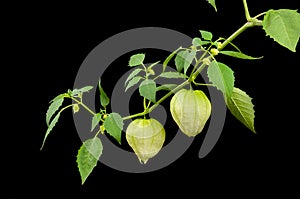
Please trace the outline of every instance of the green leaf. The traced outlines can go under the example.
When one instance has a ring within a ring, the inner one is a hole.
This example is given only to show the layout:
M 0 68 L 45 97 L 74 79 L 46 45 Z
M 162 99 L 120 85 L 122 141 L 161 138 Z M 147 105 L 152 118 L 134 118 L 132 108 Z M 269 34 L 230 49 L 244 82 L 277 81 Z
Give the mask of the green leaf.
M 49 125 L 49 123 L 52 117 L 55 113 L 61 106 L 63 103 L 64 99 L 64 95 L 60 95 L 58 96 L 52 100 L 50 106 L 49 106 L 47 111 L 46 114 L 46 123 L 48 127 Z
M 125 92 L 131 87 L 137 84 L 142 78 L 141 76 L 137 76 L 133 78 L 129 81 L 129 82 L 125 89 Z
M 161 61 L 156 61 L 158 62 L 152 63 L 149 67 L 148 65 L 147 69 L 151 69 Z
M 262 24 L 267 36 L 269 36 L 275 40 L 276 42 L 294 52 L 296 52 L 296 48 L 300 35 L 300 14 L 296 12 L 298 11 L 296 10 L 282 9 L 277 10 L 269 9 L 264 17 Z
M 219 51 L 219 54 L 223 54 L 229 56 L 242 59 L 251 59 L 249 60 L 259 59 L 263 58 L 263 56 L 259 57 L 253 57 L 240 52 L 234 51 Z
M 123 129 L 123 125 L 124 125 L 122 117 L 117 113 L 110 113 L 106 119 L 105 120 L 103 124 L 108 134 L 115 138 L 118 142 L 120 145 L 121 143 L 121 134 Z
M 215 0 L 207 0 L 209 4 L 211 4 L 217 13 L 217 8 L 215 2 Z
M 163 72 L 164 72 L 170 60 L 176 55 L 179 50 L 181 50 L 181 47 L 180 47 L 174 51 L 167 57 L 163 63 Z
M 188 51 L 181 51 L 179 52 L 178 52 L 175 58 L 175 63 L 177 71 L 180 72 L 183 70 L 185 63 L 186 62 L 184 58 L 186 56 L 187 52 Z
M 202 40 L 200 38 L 196 37 L 197 38 L 193 38 L 192 43 L 193 46 L 197 47 L 202 45 Z
M 85 92 L 89 92 L 92 88 L 93 90 L 93 86 L 86 86 L 84 87 L 80 89 L 79 88 L 79 92 L 84 93 Z
M 194 58 L 196 54 L 196 51 L 191 51 L 191 52 L 188 50 L 183 50 L 185 51 L 180 51 L 175 58 L 175 63 L 177 71 L 180 72 L 181 72 L 183 68 L 184 72 L 185 75 Z
M 97 163 L 101 155 L 103 150 L 103 146 L 100 139 L 98 137 L 94 137 L 94 138 L 86 140 L 82 145 L 78 151 L 77 158 L 77 164 L 80 174 L 82 183 L 83 185 L 87 178 L 90 175 Z
M 169 72 L 164 72 L 159 75 L 160 77 L 167 78 L 187 78 L 189 77 L 184 74 L 177 72 L 167 71 Z
M 253 132 L 256 133 L 254 126 L 254 116 L 255 118 L 254 112 L 255 112 L 253 108 L 254 106 L 251 101 L 252 99 L 243 91 L 239 89 L 234 87 L 233 90 L 232 94 L 230 98 L 226 98 L 226 103 L 228 108 L 233 115 L 242 123 Z
M 157 92 L 161 90 L 165 90 L 170 91 L 179 85 L 175 84 L 164 84 L 160 86 L 159 85 L 156 89 L 156 93 Z
M 139 68 L 137 68 L 131 72 L 127 78 L 125 82 L 125 86 L 126 85 L 128 81 L 135 77 L 139 72 L 143 71 L 143 69 Z
M 131 67 L 141 65 L 143 63 L 145 56 L 145 54 L 137 54 L 132 56 L 131 55 L 129 62 L 129 66 Z
M 194 50 L 193 50 L 187 54 L 187 57 L 185 57 L 186 61 L 186 64 L 184 66 L 184 73 L 185 75 L 187 71 L 196 55 L 196 51 Z
M 79 94 L 83 94 L 82 93 L 90 91 L 93 87 L 94 86 L 86 86 L 84 87 L 79 89 L 75 89 L 70 92 L 71 97 L 72 96 L 75 96 Z
M 60 94 L 51 100 L 49 103 L 51 103 L 56 100 L 66 97 L 68 97 L 68 94 L 67 93 L 64 93 Z
M 228 97 L 231 97 L 232 92 L 234 85 L 234 75 L 232 70 L 226 65 L 222 63 L 214 61 L 212 61 L 209 66 L 207 72 L 209 79 L 217 88 L 218 89 L 223 92 L 224 95 Z
M 100 104 L 104 107 L 105 107 L 110 103 L 110 99 L 109 98 L 103 89 L 101 85 L 101 80 L 99 80 L 98 84 L 100 95 Z
M 97 124 L 100 122 L 102 115 L 101 113 L 98 113 L 94 115 L 92 119 L 92 122 L 91 131 L 93 131 Z
M 203 46 L 207 44 L 211 44 L 213 42 L 209 41 L 204 41 L 197 37 L 195 37 L 192 41 L 192 45 L 196 47 L 201 46 Z
M 156 85 L 155 81 L 150 79 L 145 79 L 147 80 L 142 81 L 139 87 L 139 92 L 142 97 L 144 97 L 149 100 L 153 102 L 157 101 L 156 100 Z
M 58 112 L 58 113 L 51 122 L 50 125 L 49 125 L 43 140 L 43 141 L 42 145 L 40 149 L 41 151 L 45 143 L 46 139 L 52 130 L 53 128 L 56 124 L 60 116 L 60 112 Z
M 213 37 L 212 33 L 208 31 L 203 30 L 199 30 L 201 34 L 202 39 L 211 41 Z

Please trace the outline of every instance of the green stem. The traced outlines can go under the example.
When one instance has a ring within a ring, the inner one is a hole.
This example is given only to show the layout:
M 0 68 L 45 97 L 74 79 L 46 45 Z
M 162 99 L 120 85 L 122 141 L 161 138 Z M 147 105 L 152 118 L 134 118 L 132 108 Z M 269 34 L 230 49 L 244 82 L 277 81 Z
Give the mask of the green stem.
M 145 111 L 147 109 L 146 100 L 145 96 L 143 100 L 143 105 Z
M 66 106 L 59 111 L 59 113 L 60 113 L 66 109 L 73 106 L 73 104 Z
M 197 86 L 214 86 L 214 84 L 208 84 L 202 83 L 198 83 L 194 81 L 193 83 Z
M 261 16 L 265 15 L 267 12 L 262 12 L 264 13 L 261 13 L 257 15 L 254 17 L 252 18 L 255 19 L 256 19 L 260 17 Z
M 131 119 L 137 117 L 143 116 L 147 114 L 148 112 L 149 114 L 149 109 L 148 109 L 144 111 L 139 113 L 127 116 L 122 118 L 124 120 Z
M 101 133 L 101 126 L 100 128 L 95 135 L 94 138 L 98 136 L 99 133 Z
M 243 0 L 244 9 L 245 11 L 245 15 L 248 22 L 249 20 L 250 22 L 251 18 L 248 8 L 246 0 Z
M 95 115 L 97 114 L 88 107 L 81 101 L 79 101 L 75 98 L 72 97 L 70 98 L 79 104 L 94 116 Z
M 179 90 L 190 83 L 189 80 L 187 80 L 185 81 L 170 91 L 165 95 L 161 98 L 154 104 L 153 105 L 142 112 L 132 115 L 127 116 L 122 118 L 124 120 L 131 119 L 137 117 L 143 116 L 151 112 L 161 103 L 165 100 L 171 95 Z
M 189 80 L 187 80 L 185 81 L 170 91 L 165 95 L 161 98 L 154 104 L 148 109 L 148 113 L 149 113 L 154 110 L 157 106 L 165 100 L 171 95 L 179 90 L 185 86 L 189 84 Z
M 206 65 L 207 64 L 203 63 L 201 65 L 194 73 L 191 77 L 190 82 L 193 82 L 196 78 L 201 72 L 204 68 Z
M 236 31 L 228 38 L 223 42 L 221 47 L 218 50 L 220 51 L 226 46 L 234 40 L 234 39 L 248 28 L 254 26 L 254 23 L 252 22 L 246 22 L 245 24 Z

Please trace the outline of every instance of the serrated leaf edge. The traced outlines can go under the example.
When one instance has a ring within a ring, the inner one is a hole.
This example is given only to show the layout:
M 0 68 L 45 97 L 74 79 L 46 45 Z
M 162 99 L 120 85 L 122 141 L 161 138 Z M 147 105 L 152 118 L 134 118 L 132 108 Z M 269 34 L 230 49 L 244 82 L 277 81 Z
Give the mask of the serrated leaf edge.
M 98 161 L 102 154 L 103 150 L 103 146 L 101 141 L 98 137 L 94 137 L 94 138 L 91 139 L 98 139 L 98 141 L 100 141 L 101 146 L 102 144 L 102 149 L 101 149 L 99 157 L 94 157 L 94 155 L 90 153 L 88 149 L 86 149 L 89 154 L 91 154 L 94 159 L 96 159 L 95 163 L 92 168 L 89 172 L 87 176 L 82 176 L 81 169 L 79 166 L 79 156 L 83 149 L 84 151 L 84 148 L 88 148 L 85 145 L 88 140 L 84 141 L 78 151 L 76 158 L 77 165 L 80 175 L 82 183 L 82 185 L 84 184 L 86 180 L 92 172 L 93 170 L 97 165 Z
M 62 105 L 64 101 L 64 97 L 60 97 L 62 98 L 57 98 L 53 100 L 49 106 L 47 111 L 46 114 L 46 123 L 48 127 L 49 125 L 49 123 L 54 114 L 57 112 Z
M 243 96 L 248 98 L 249 99 L 245 102 L 243 100 L 243 102 L 249 104 L 247 105 L 251 105 L 249 107 L 245 107 L 247 110 L 248 115 L 253 116 L 249 119 L 253 120 L 253 124 L 250 120 L 250 122 L 249 124 L 249 120 L 245 119 L 246 118 L 243 113 L 242 115 L 241 112 L 246 112 L 240 110 L 240 107 L 244 107 L 245 106 L 238 106 L 236 102 L 238 100 L 242 101 L 241 100 L 242 99 L 233 99 L 233 97 L 230 97 L 231 102 L 233 103 L 238 111 L 239 115 L 243 118 L 243 121 L 242 121 L 233 114 L 231 108 L 229 108 L 231 106 L 228 106 L 228 99 L 226 99 L 226 103 L 228 107 L 228 108 L 232 114 L 241 122 L 249 129 L 253 132 L 256 133 L 254 126 L 254 121 L 255 115 L 254 104 L 252 102 L 253 98 L 250 97 L 246 92 L 241 90 L 241 89 L 234 87 L 234 90 L 238 89 L 243 95 Z M 251 107 L 251 109 L 248 108 Z M 250 110 L 250 114 L 249 112 Z

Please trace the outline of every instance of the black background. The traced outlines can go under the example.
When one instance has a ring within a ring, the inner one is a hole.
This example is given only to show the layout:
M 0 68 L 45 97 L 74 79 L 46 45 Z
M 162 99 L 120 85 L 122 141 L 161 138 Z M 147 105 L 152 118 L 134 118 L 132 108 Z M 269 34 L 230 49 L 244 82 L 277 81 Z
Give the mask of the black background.
M 181 32 L 191 37 L 199 36 L 199 29 L 212 31 L 215 37 L 227 37 L 245 23 L 242 1 L 217 1 L 218 13 L 203 0 L 196 3 L 181 2 L 164 5 L 159 2 L 141 2 L 123 5 L 117 2 L 106 4 L 75 3 L 64 4 L 57 3 L 23 4 L 7 5 L 9 11 L 5 16 L 4 40 L 7 45 L 3 58 L 6 62 L 3 77 L 8 76 L 3 85 L 3 105 L 6 113 L 4 125 L 9 125 L 3 132 L 8 138 L 3 139 L 4 144 L 2 149 L 5 181 L 4 191 L 7 191 L 11 199 L 20 196 L 35 196 L 86 195 L 93 194 L 98 197 L 109 194 L 109 197 L 146 196 L 157 197 L 163 194 L 169 195 L 179 193 L 198 196 L 219 194 L 223 195 L 252 196 L 280 194 L 290 194 L 295 191 L 292 181 L 296 179 L 299 173 L 296 162 L 298 156 L 295 135 L 298 131 L 292 127 L 293 120 L 289 110 L 297 111 L 295 92 L 293 88 L 294 81 L 292 77 L 299 62 L 299 45 L 295 54 L 266 37 L 263 29 L 257 28 L 249 29 L 234 41 L 243 52 L 255 56 L 264 56 L 263 59 L 254 61 L 220 57 L 223 62 L 232 67 L 235 73 L 235 84 L 250 95 L 255 106 L 255 126 L 257 134 L 252 133 L 228 113 L 222 134 L 213 150 L 203 159 L 198 159 L 198 153 L 204 134 L 197 137 L 189 149 L 174 163 L 160 170 L 148 173 L 135 174 L 118 171 L 99 163 L 83 186 L 76 166 L 76 154 L 82 143 L 75 129 L 71 111 L 64 113 L 50 135 L 43 150 L 39 150 L 46 130 L 45 115 L 49 101 L 55 96 L 72 87 L 79 67 L 91 50 L 104 40 L 120 32 L 140 27 L 163 27 Z M 248 5 L 253 16 L 266 10 L 284 8 L 299 9 L 294 0 L 281 1 L 277 0 L 259 1 L 249 0 Z M 109 94 L 111 83 L 103 80 L 103 86 Z M 121 63 L 126 67 L 127 62 Z M 174 130 L 178 130 L 174 124 Z

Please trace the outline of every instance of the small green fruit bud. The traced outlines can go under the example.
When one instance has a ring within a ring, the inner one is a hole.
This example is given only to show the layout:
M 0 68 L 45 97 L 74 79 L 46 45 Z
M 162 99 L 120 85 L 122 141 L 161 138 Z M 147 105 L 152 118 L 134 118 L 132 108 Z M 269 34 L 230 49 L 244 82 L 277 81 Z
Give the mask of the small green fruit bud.
M 222 47 L 222 43 L 221 42 L 217 42 L 217 49 L 221 49 Z
M 214 56 L 218 55 L 219 51 L 215 48 L 212 48 L 210 51 L 210 53 Z
M 78 112 L 79 110 L 80 109 L 78 104 L 73 104 L 73 106 L 72 106 L 74 114 Z

